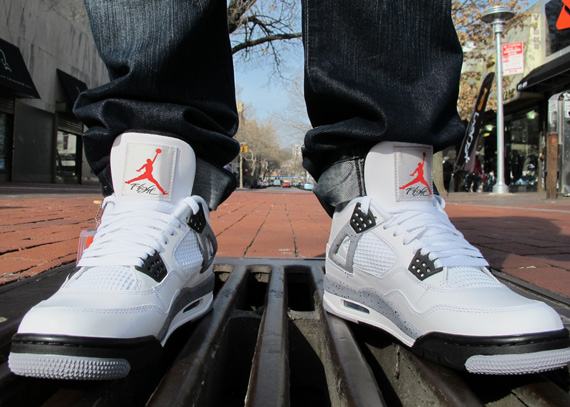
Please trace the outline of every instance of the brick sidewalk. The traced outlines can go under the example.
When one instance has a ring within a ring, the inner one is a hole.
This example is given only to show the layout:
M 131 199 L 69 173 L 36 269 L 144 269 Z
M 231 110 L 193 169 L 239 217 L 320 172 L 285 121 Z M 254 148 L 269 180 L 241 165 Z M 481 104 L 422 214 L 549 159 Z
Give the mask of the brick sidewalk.
M 564 197 L 549 202 L 542 198 L 542 194 L 524 193 L 505 196 L 498 196 L 478 194 L 452 194 L 445 209 L 456 226 L 470 242 L 479 248 L 493 267 L 503 272 L 529 282 L 550 291 L 570 297 L 570 199 Z
M 570 298 L 570 199 L 561 198 L 555 201 L 547 201 L 539 194 L 517 194 L 505 196 L 460 193 L 449 195 L 446 209 L 455 224 L 473 244 L 480 248 L 494 268 Z M 211 222 L 219 244 L 218 257 L 323 257 L 331 222 L 312 193 L 293 189 L 289 190 L 269 190 L 237 191 L 211 215 Z M 43 194 L 39 195 L 0 195 L 0 283 L 8 282 L 32 275 L 74 260 L 77 247 L 77 237 L 81 228 L 92 227 L 101 196 L 94 194 L 66 195 Z

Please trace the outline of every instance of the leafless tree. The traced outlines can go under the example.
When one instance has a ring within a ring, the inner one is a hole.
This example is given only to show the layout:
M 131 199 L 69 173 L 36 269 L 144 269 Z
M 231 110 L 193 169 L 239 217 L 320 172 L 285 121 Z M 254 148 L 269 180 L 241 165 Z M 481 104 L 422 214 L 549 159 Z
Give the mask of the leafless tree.
M 291 147 L 296 144 L 302 144 L 304 136 L 312 127 L 309 120 L 304 99 L 303 80 L 303 72 L 300 70 L 293 73 L 287 87 L 288 101 L 286 108 L 275 114 L 275 124 L 281 136 L 282 145 Z
M 469 51 L 464 54 L 465 63 L 483 67 L 485 71 L 495 65 L 494 44 L 494 36 L 491 26 L 481 20 L 485 10 L 494 5 L 504 5 L 516 12 L 515 18 L 507 22 L 506 31 L 515 27 L 520 27 L 528 16 L 524 11 L 528 4 L 528 0 L 452 0 L 452 12 L 459 39 L 463 47 Z M 464 119 L 468 119 L 472 112 L 482 78 L 481 76 L 483 69 L 473 70 L 466 69 L 462 72 L 458 108 L 460 116 Z M 496 98 L 490 97 L 487 105 L 492 109 L 496 108 Z M 503 79 L 506 87 L 511 79 L 507 77 Z
M 248 108 L 246 105 L 240 117 L 240 126 L 235 138 L 243 145 L 247 147 L 247 151 L 241 151 L 243 160 L 246 161 L 249 173 L 256 178 L 263 178 L 269 173 L 279 168 L 288 156 L 287 150 L 282 148 L 279 143 L 277 130 L 271 120 L 260 122 L 257 119 L 248 119 Z
M 251 61 L 263 57 L 272 57 L 274 69 L 279 73 L 282 61 L 281 54 L 286 50 L 290 40 L 294 40 L 294 44 L 300 44 L 299 38 L 301 37 L 300 26 L 300 1 L 296 0 L 229 0 L 227 8 L 228 20 L 228 26 L 232 43 L 232 53 L 245 61 Z

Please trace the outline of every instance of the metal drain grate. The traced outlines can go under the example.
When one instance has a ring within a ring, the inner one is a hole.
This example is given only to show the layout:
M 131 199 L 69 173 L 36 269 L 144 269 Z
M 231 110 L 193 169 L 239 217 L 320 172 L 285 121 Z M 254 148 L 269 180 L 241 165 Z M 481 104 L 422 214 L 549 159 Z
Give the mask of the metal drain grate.
M 131 374 L 126 379 L 108 382 L 70 382 L 21 378 L 11 374 L 5 362 L 9 349 L 9 341 L 17 327 L 19 320 L 28 308 L 57 289 L 72 267 L 64 267 L 21 282 L 0 287 L 0 316 L 6 318 L 0 325 L 0 399 L 0 406 L 320 406 L 568 406 L 570 382 L 568 368 L 544 375 L 509 377 L 478 376 L 453 371 L 417 357 L 374 328 L 348 323 L 324 312 L 321 303 L 324 260 L 227 259 L 221 257 L 215 264 L 216 281 L 214 310 L 196 323 L 185 326 L 172 335 L 159 360 Z

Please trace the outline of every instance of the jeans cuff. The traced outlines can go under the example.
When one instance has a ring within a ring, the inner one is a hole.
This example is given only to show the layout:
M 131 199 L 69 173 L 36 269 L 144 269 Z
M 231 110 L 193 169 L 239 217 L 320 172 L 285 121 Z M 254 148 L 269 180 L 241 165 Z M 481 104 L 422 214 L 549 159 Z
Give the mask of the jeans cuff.
M 326 212 L 332 217 L 336 207 L 350 201 L 355 198 L 366 195 L 364 183 L 364 165 L 365 157 L 356 157 L 348 160 L 344 160 L 333 164 L 324 171 L 319 178 L 316 186 L 314 192 Z
M 192 194 L 200 196 L 208 203 L 210 210 L 215 210 L 222 202 L 226 200 L 237 187 L 237 179 L 234 174 L 224 169 L 215 166 L 197 157 L 196 166 L 196 172 Z

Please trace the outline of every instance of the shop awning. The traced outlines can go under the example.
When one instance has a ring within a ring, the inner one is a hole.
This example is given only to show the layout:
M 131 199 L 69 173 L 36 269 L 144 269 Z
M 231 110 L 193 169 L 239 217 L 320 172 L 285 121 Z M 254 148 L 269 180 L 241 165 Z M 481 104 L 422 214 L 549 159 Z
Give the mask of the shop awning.
M 86 84 L 82 81 L 58 69 L 57 68 L 57 73 L 65 91 L 65 94 L 67 98 L 67 103 L 72 107 L 80 93 L 84 91 L 88 88 Z
M 1 39 L 0 40 L 0 86 L 8 89 L 17 96 L 24 97 L 39 98 L 40 96 L 35 86 L 23 59 L 19 48 Z
M 539 67 L 534 69 L 517 84 L 517 90 L 520 92 L 545 92 L 561 86 L 568 85 L 570 86 L 570 53 L 566 53 L 560 57 Z

